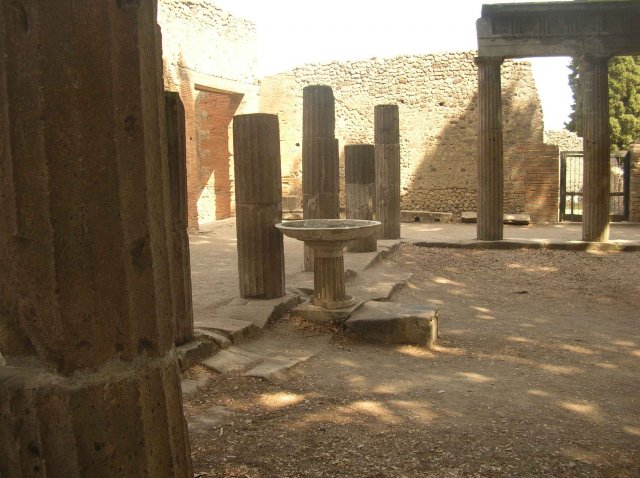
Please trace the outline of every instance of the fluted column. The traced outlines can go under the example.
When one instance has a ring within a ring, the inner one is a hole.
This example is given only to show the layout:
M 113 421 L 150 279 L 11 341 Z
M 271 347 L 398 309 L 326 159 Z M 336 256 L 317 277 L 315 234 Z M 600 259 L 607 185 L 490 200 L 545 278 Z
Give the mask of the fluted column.
M 233 117 L 233 130 L 237 240 L 240 292 L 241 297 L 269 299 L 283 296 L 285 292 L 284 283 L 284 254 L 282 233 L 274 226 L 282 221 L 282 206 L 281 165 L 278 116 L 269 114 L 248 114 Z
M 609 238 L 610 165 L 609 112 L 608 89 L 608 58 L 588 56 L 583 58 L 582 65 L 583 91 L 583 136 L 584 140 L 583 183 L 583 209 L 582 240 L 604 242 Z
M 477 201 L 477 239 L 482 240 L 501 240 L 503 236 L 503 144 L 501 98 L 501 69 L 502 59 L 486 58 L 476 58 L 475 62 L 478 67 L 478 114 L 479 133 L 477 171 L 478 182 Z
M 397 105 L 377 105 L 374 109 L 375 173 L 375 180 L 376 220 L 382 222 L 378 231 L 378 237 L 382 239 L 400 239 L 400 160 L 399 127 L 399 110 Z
M 335 101 L 331 87 L 324 85 L 311 85 L 303 88 L 303 119 L 302 164 L 303 213 L 304 219 L 339 219 L 339 160 L 338 141 L 335 137 Z M 313 251 L 305 245 L 304 268 L 308 271 L 313 270 Z
M 352 219 L 373 220 L 375 213 L 375 150 L 374 145 L 368 144 L 345 145 L 345 182 L 346 204 L 346 219 Z M 377 250 L 377 238 L 375 232 L 371 236 L 354 240 L 346 247 L 349 252 L 372 252 Z
M 154 2 L 57 2 L 35 0 L 26 2 L 0 2 L 0 324 L 0 350 L 8 366 L 0 366 L 0 475 L 10 477 L 192 477 L 187 432 L 182 412 L 180 378 L 175 355 L 171 270 L 173 249 L 161 58 Z
M 314 293 L 311 298 L 311 302 L 316 305 L 329 309 L 339 309 L 353 306 L 356 302 L 355 298 L 346 293 L 345 282 L 343 249 L 347 241 L 313 242 L 312 240 L 311 246 L 314 252 Z
M 183 104 L 177 92 L 165 92 L 165 104 L 171 202 L 174 266 L 171 271 L 174 280 L 175 320 L 175 344 L 179 345 L 193 340 L 193 317 L 189 241 L 187 230 L 188 222 L 187 197 L 186 156 L 185 127 L 185 112 Z

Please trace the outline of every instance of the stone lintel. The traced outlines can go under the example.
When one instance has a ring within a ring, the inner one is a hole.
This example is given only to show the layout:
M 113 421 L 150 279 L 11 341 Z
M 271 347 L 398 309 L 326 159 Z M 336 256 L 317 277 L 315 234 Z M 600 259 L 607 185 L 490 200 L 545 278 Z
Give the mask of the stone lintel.
M 633 55 L 640 54 L 640 31 L 637 27 L 640 22 L 640 3 L 632 1 L 600 1 L 598 2 L 559 2 L 483 5 L 481 17 L 476 23 L 479 56 L 511 58 L 534 56 L 578 56 L 589 53 L 607 56 L 612 55 Z

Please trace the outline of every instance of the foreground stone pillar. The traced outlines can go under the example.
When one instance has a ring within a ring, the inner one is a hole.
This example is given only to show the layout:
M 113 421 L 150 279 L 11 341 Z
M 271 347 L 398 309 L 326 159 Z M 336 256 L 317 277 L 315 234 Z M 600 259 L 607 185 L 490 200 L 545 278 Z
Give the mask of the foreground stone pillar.
M 284 254 L 282 234 L 274 226 L 282 221 L 282 206 L 281 165 L 278 116 L 269 114 L 236 115 L 233 120 L 233 129 L 237 240 L 240 292 L 241 297 L 268 299 L 281 297 L 285 294 L 284 279 Z
M 339 219 L 339 158 L 338 141 L 335 137 L 335 101 L 331 87 L 324 85 L 311 85 L 303 88 L 303 120 L 302 165 L 303 212 L 304 219 Z M 307 272 L 313 270 L 313 251 L 305 245 L 304 267 Z
M 586 56 L 582 61 L 583 95 L 583 138 L 584 150 L 583 173 L 583 209 L 582 240 L 587 241 L 605 242 L 609 237 L 610 166 L 609 112 L 608 89 L 608 58 Z
M 175 290 L 174 295 L 176 314 L 174 323 L 175 333 L 175 344 L 180 345 L 193 340 L 194 333 L 189 243 L 189 239 L 187 231 L 188 223 L 185 124 L 185 112 L 183 104 L 177 92 L 165 92 L 165 103 L 171 204 L 174 265 L 172 272 Z
M 478 68 L 478 112 L 479 132 L 477 172 L 478 180 L 477 203 L 477 240 L 503 240 L 503 144 L 501 98 L 501 59 L 487 58 L 476 58 L 476 64 Z
M 378 231 L 378 237 L 382 239 L 400 239 L 400 155 L 399 132 L 399 110 L 397 105 L 377 105 L 374 109 L 375 172 L 375 180 L 376 188 L 375 192 L 377 220 L 382 223 Z
M 354 144 L 345 146 L 345 182 L 346 204 L 346 219 L 352 219 L 373 220 L 375 215 L 375 146 L 370 144 Z M 377 239 L 376 234 L 352 241 L 347 247 L 348 252 L 373 252 L 377 250 Z
M 54 1 L 0 2 L 0 291 L 0 353 L 7 364 L 0 367 L 0 475 L 4 477 L 192 477 L 187 432 L 182 410 L 179 376 L 174 349 L 173 307 L 170 269 L 172 242 L 160 54 L 157 46 L 155 2 L 59 2 Z

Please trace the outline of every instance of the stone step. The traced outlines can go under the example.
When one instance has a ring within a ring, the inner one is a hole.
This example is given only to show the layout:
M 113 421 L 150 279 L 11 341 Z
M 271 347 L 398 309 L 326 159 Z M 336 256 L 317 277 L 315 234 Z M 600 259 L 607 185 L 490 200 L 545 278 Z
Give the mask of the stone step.
M 437 309 L 433 307 L 419 304 L 410 304 L 370 301 L 364 303 L 345 323 L 345 327 L 350 334 L 368 341 L 397 344 L 411 344 L 432 347 L 436 341 L 438 334 L 438 322 Z

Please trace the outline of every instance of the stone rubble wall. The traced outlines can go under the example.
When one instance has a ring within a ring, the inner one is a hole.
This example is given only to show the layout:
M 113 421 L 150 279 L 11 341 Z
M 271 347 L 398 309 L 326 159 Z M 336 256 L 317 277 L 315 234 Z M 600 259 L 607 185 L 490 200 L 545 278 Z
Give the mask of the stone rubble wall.
M 185 107 L 189 225 L 192 230 L 201 225 L 232 215 L 235 209 L 231 131 L 231 118 L 236 114 L 257 112 L 257 87 L 256 82 L 257 44 L 255 23 L 236 17 L 217 7 L 212 0 L 158 0 L 158 21 L 162 30 L 162 39 L 165 89 L 179 92 Z
M 457 217 L 464 211 L 476 211 L 477 103 L 477 68 L 474 63 L 474 51 L 414 56 L 398 56 L 393 58 L 306 65 L 260 80 L 260 111 L 279 115 L 282 153 L 283 194 L 297 199 L 301 197 L 302 87 L 311 84 L 326 84 L 333 88 L 336 99 L 336 135 L 340 143 L 341 178 L 344 182 L 344 145 L 352 143 L 373 143 L 373 106 L 380 104 L 398 104 L 400 110 L 401 174 L 402 209 L 452 212 Z M 542 109 L 528 62 L 506 61 L 502 67 L 503 119 L 505 154 L 505 213 L 526 213 L 525 186 L 514 151 L 517 146 L 524 144 L 541 144 L 543 140 Z M 285 207 L 295 202 L 285 200 Z
M 559 130 L 546 130 L 544 133 L 544 141 L 546 144 L 550 144 L 558 146 L 560 152 L 567 151 L 582 151 L 583 147 L 583 138 L 578 136 L 577 134 L 566 129 L 561 129 Z

